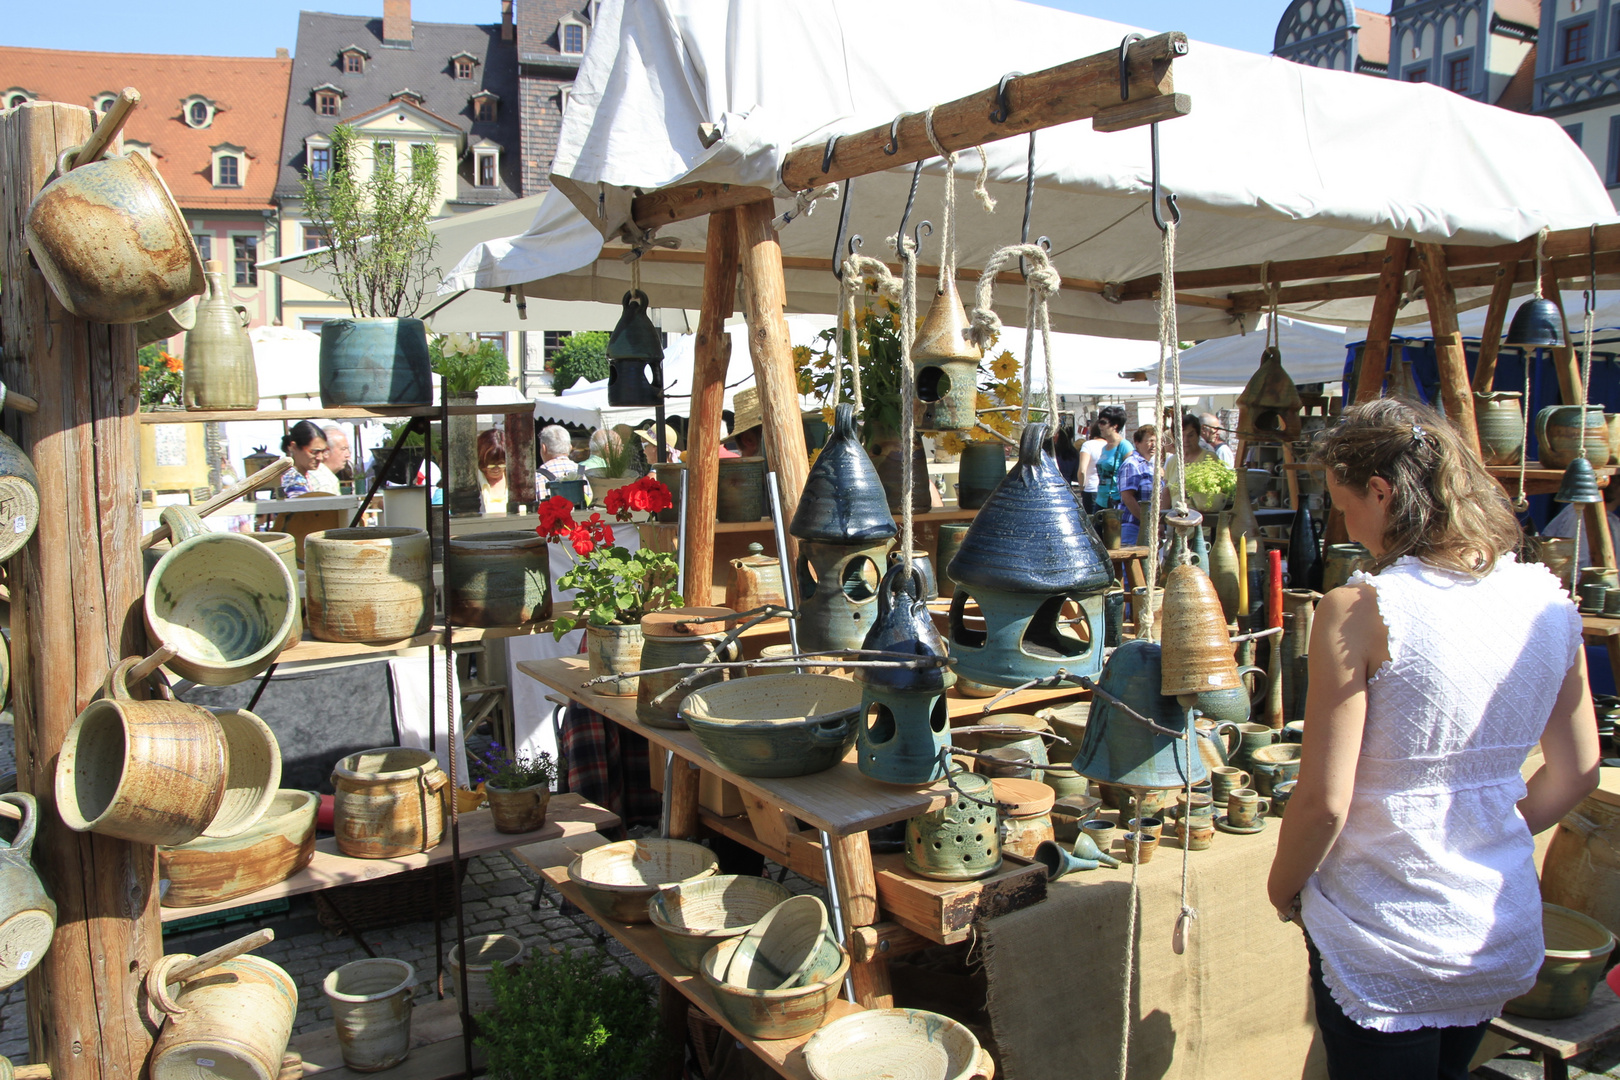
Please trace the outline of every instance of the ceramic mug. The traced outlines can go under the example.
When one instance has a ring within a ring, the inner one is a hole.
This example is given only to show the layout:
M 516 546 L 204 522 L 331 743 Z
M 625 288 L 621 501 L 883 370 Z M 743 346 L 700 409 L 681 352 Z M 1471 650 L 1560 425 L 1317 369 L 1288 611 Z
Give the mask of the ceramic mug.
M 1131 818 L 1127 823 L 1127 827 L 1131 832 L 1156 839 L 1162 835 L 1163 827 L 1163 820 L 1158 817 Z
M 1253 789 L 1243 788 L 1231 792 L 1226 807 L 1228 824 L 1236 828 L 1249 828 L 1254 826 L 1262 816 L 1269 812 L 1271 804 L 1269 799 L 1263 798 Z
M 1249 722 L 1238 725 L 1240 736 L 1240 748 L 1237 756 L 1231 763 L 1247 769 L 1252 769 L 1253 753 L 1259 748 L 1272 745 L 1280 740 L 1281 732 L 1264 724 Z
M 23 815 L 16 837 L 9 846 L 0 840 L 0 929 L 0 991 L 20 980 L 39 964 L 51 944 L 56 923 L 57 908 L 45 890 L 30 862 L 38 815 L 37 803 L 30 793 L 13 792 L 0 795 L 0 799 L 20 809 Z
M 1185 795 L 1181 798 L 1176 807 L 1175 813 L 1180 820 L 1201 819 L 1207 824 L 1212 822 L 1214 812 L 1213 797 L 1208 793 L 1193 792 L 1190 805 Z
M 1232 791 L 1247 788 L 1251 778 L 1249 773 L 1234 766 L 1223 766 L 1211 770 L 1211 794 L 1213 805 L 1226 806 Z
M 1303 742 L 1304 720 L 1294 720 L 1286 723 L 1282 730 L 1283 741 L 1287 743 L 1299 744 Z
M 1579 589 L 1580 600 L 1579 609 L 1582 613 L 1603 613 L 1610 588 L 1608 584 L 1601 582 L 1580 584 Z
M 1285 816 L 1286 807 L 1297 784 L 1296 780 L 1287 780 L 1274 785 L 1271 796 L 1271 812 L 1276 816 L 1281 817 Z

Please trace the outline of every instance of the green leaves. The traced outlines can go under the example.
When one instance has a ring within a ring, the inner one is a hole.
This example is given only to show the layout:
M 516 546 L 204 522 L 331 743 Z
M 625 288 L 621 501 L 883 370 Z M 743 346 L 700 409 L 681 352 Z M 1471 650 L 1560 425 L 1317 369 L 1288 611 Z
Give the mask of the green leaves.
M 637 623 L 646 612 L 680 606 L 684 601 L 676 589 L 678 566 L 672 554 L 642 548 L 633 553 L 621 546 L 600 546 L 585 558 L 575 557 L 574 565 L 556 580 L 556 589 L 577 591 L 573 601 L 575 615 L 558 616 L 553 625 L 554 638 L 559 639 L 583 623 L 600 626 Z M 567 541 L 560 541 L 566 550 L 573 552 Z
M 610 365 L 606 353 L 609 334 L 605 331 L 574 332 L 563 341 L 550 360 L 554 375 L 554 388 L 558 395 L 579 381 L 593 382 L 608 378 Z

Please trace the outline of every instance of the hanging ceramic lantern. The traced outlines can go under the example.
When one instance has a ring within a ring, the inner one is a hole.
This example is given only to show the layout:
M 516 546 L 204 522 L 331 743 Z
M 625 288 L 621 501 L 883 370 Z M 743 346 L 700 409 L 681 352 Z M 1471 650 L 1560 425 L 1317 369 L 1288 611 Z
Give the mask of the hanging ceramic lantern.
M 1033 422 L 1023 432 L 1018 460 L 980 510 L 947 570 L 955 585 L 949 619 L 953 667 L 962 677 L 993 686 L 1012 687 L 1064 671 L 1071 677 L 1095 675 L 1103 666 L 1103 598 L 1112 580 L 1112 563 L 1052 459 L 1041 451 L 1047 425 Z M 977 604 L 983 628 L 969 622 L 968 604 Z M 1079 609 L 1078 619 L 1064 613 L 1075 604 Z
M 969 336 L 969 323 L 953 278 L 942 277 L 941 283 L 912 348 L 917 395 L 922 407 L 918 428 L 925 431 L 968 430 L 976 425 L 977 381 L 978 365 L 983 353 Z
M 1239 411 L 1239 437 L 1247 441 L 1276 442 L 1293 442 L 1300 436 L 1302 402 L 1295 383 L 1282 367 L 1280 352 L 1275 346 L 1269 346 L 1263 351 L 1260 365 L 1237 400 Z
M 649 299 L 643 291 L 635 290 L 624 294 L 622 314 L 608 341 L 607 356 L 611 363 L 608 386 L 609 406 L 655 406 L 662 397 L 662 380 L 661 365 L 663 350 L 659 332 L 648 317 Z
M 1184 733 L 1189 713 L 1173 697 L 1160 693 L 1164 678 L 1161 645 L 1138 639 L 1125 642 L 1110 657 L 1097 685 L 1136 712 L 1176 735 L 1157 732 L 1126 715 L 1110 702 L 1098 699 L 1092 706 L 1082 743 L 1072 765 L 1080 775 L 1099 782 L 1137 789 L 1168 789 L 1203 781 L 1209 773 L 1195 744 L 1189 756 Z
M 1226 629 L 1226 621 L 1214 584 L 1205 572 L 1191 564 L 1172 568 L 1167 582 L 1162 611 L 1161 692 L 1167 696 L 1192 695 L 1212 691 L 1241 689 L 1243 685 L 1236 666 L 1234 649 Z
M 853 405 L 837 405 L 833 433 L 811 469 L 788 531 L 800 540 L 796 574 L 799 593 L 799 645 L 805 650 L 860 648 L 875 619 L 877 591 L 886 557 L 897 531 L 877 475 L 856 434 Z
M 862 774 L 889 783 L 913 785 L 928 784 L 944 776 L 941 754 L 950 744 L 950 728 L 945 694 L 956 678 L 943 664 L 902 668 L 858 668 L 855 677 L 863 685 L 863 717 L 857 736 L 857 763 Z M 946 651 L 923 598 L 922 574 L 898 564 L 890 569 L 879 585 L 876 619 L 861 648 L 914 656 L 943 657 Z

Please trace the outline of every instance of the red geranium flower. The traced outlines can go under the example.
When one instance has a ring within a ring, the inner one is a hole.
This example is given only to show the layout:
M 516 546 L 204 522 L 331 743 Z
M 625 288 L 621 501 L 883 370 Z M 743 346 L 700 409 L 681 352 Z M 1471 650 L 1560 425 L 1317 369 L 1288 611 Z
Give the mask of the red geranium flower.
M 537 533 L 550 539 L 556 539 L 568 534 L 574 523 L 572 515 L 573 504 L 563 496 L 553 496 L 543 501 L 537 509 L 539 521 Z
M 569 538 L 574 549 L 582 558 L 590 555 L 596 546 L 589 530 L 583 525 L 576 524 L 571 530 Z

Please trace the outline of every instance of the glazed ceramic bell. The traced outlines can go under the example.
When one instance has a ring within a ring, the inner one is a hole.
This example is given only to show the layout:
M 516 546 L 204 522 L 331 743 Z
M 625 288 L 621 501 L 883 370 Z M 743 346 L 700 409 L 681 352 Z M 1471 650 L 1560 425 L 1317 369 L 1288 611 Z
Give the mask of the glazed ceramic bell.
M 1554 496 L 1555 501 L 1565 503 L 1589 504 L 1602 502 L 1602 494 L 1597 484 L 1595 473 L 1588 459 L 1583 456 L 1576 458 L 1566 467 L 1558 490 Z
M 966 679 L 993 686 L 1012 687 L 1063 671 L 1072 677 L 1095 675 L 1103 667 L 1103 598 L 1112 580 L 1112 563 L 1052 459 L 1040 449 L 1047 430 L 1043 423 L 1031 423 L 1022 434 L 1019 459 L 980 510 L 947 570 L 955 588 L 948 621 L 953 668 Z M 1072 624 L 1063 611 L 1071 601 L 1079 605 L 1081 617 Z M 970 621 L 968 605 L 977 604 L 983 628 Z
M 977 383 L 978 365 L 983 353 L 969 336 L 969 323 L 953 279 L 945 278 L 935 296 L 912 349 L 917 395 L 923 406 L 918 426 L 923 431 L 968 430 L 976 425 Z
M 1247 441 L 1292 442 L 1300 436 L 1302 402 L 1295 383 L 1282 367 L 1280 352 L 1275 346 L 1269 346 L 1263 351 L 1260 365 L 1237 400 L 1240 413 L 1239 436 Z
M 796 574 L 799 597 L 799 645 L 805 650 L 860 648 L 875 620 L 877 592 L 881 571 L 897 531 L 874 467 L 858 441 L 852 405 L 842 404 L 836 408 L 833 433 L 812 466 L 788 531 L 800 540 Z
M 622 314 L 608 341 L 607 356 L 611 363 L 608 387 L 609 406 L 655 406 L 662 397 L 662 371 L 663 349 L 659 332 L 647 314 L 650 303 L 646 293 L 637 290 L 624 293 Z
M 1081 747 L 1072 764 L 1080 775 L 1102 783 L 1141 789 L 1168 789 L 1203 781 L 1209 775 L 1195 743 L 1189 757 L 1184 737 L 1160 734 L 1123 714 L 1112 703 L 1098 699 L 1091 709 Z M 1161 645 L 1138 639 L 1125 642 L 1110 657 L 1097 685 L 1140 714 L 1173 731 L 1182 732 L 1189 721 L 1188 713 L 1175 699 L 1160 692 L 1164 680 Z
M 942 777 L 941 751 L 950 745 L 950 729 L 945 694 L 956 678 L 943 664 L 910 668 L 859 668 L 855 677 L 863 685 L 863 719 L 857 735 L 857 763 L 862 774 L 889 783 L 912 785 L 928 784 Z M 946 650 L 923 598 L 922 574 L 898 564 L 890 569 L 878 587 L 876 620 L 861 648 L 911 656 L 944 657 Z
M 1517 346 L 1531 348 L 1552 348 L 1561 347 L 1565 344 L 1562 313 L 1553 301 L 1537 296 L 1525 302 L 1513 315 L 1503 342 L 1503 346 Z
M 1209 576 L 1197 567 L 1185 565 L 1173 569 L 1168 577 L 1162 611 L 1161 693 L 1167 696 L 1242 689 L 1243 684 L 1238 672 L 1219 597 Z

